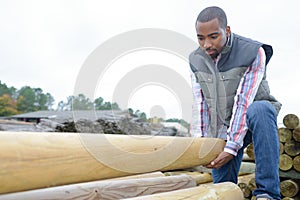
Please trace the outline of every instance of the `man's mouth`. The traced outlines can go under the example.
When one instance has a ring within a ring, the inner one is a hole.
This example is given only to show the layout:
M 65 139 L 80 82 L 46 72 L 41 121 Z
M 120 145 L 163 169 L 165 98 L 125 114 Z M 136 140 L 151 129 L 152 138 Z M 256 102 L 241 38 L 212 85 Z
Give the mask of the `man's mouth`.
M 208 55 L 212 55 L 217 53 L 217 50 L 213 49 L 207 49 L 206 52 Z

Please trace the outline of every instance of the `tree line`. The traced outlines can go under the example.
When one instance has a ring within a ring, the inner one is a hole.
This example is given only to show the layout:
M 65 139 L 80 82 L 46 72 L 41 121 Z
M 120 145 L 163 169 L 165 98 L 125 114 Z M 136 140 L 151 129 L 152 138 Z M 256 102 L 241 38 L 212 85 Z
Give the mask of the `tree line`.
M 4 83 L 2 83 L 0 79 L 0 117 L 4 116 L 8 116 L 25 113 L 38 111 L 43 110 L 54 110 L 53 107 L 55 101 L 53 97 L 50 93 L 46 93 L 40 88 L 33 88 L 29 86 L 24 86 L 18 90 L 14 87 L 9 87 Z M 120 110 L 118 103 L 105 101 L 101 96 L 92 101 L 83 94 L 80 94 L 76 96 L 68 96 L 66 101 L 60 101 L 57 106 L 56 110 L 60 111 L 79 110 L 116 110 Z M 129 114 L 139 117 L 142 121 L 147 121 L 147 117 L 145 113 L 139 110 L 134 111 L 132 108 L 128 108 Z M 177 122 L 188 128 L 189 128 L 189 124 L 182 119 L 173 118 L 165 120 L 160 118 L 160 121 L 173 122 Z
M 0 116 L 8 116 L 18 114 L 43 110 L 53 110 L 54 98 L 50 93 L 46 93 L 40 88 L 33 88 L 29 86 L 25 86 L 17 90 L 15 87 L 9 87 L 4 83 L 2 83 L 0 79 Z M 119 110 L 120 109 L 117 103 L 113 103 L 105 101 L 101 96 L 93 101 L 92 101 L 83 94 L 76 95 L 68 96 L 66 102 L 60 101 L 57 106 L 56 110 L 62 111 L 69 110 L 88 110 L 92 109 L 101 110 L 111 110 L 109 109 Z

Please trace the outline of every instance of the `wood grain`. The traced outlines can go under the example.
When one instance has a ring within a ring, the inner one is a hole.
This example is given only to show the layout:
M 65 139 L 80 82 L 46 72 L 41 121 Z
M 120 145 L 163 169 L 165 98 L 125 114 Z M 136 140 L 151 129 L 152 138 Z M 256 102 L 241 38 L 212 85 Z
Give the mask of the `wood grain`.
M 225 183 L 213 184 L 202 184 L 196 187 L 185 189 L 170 192 L 166 192 L 152 195 L 149 195 L 138 197 L 126 199 L 127 200 L 180 200 L 184 199 L 193 200 L 205 199 L 210 200 L 216 199 L 223 200 L 242 200 L 244 199 L 243 194 L 241 190 L 236 184 L 229 182 L 223 182 Z
M 140 136 L 99 134 L 57 133 L 15 132 L 0 132 L 0 193 L 6 193 L 77 183 L 144 173 L 148 172 L 172 170 L 192 167 L 207 164 L 217 156 L 223 149 L 225 144 L 224 140 L 212 138 L 189 138 L 165 136 Z
M 176 176 L 170 176 L 143 178 L 130 179 L 122 180 L 112 180 L 98 181 L 85 183 L 54 187 L 29 191 L 0 195 L 0 200 L 17 200 L 15 199 L 30 200 L 36 199 L 43 200 L 80 200 L 84 199 L 89 200 L 95 199 L 108 200 L 112 200 L 153 194 L 162 192 L 166 192 L 176 190 L 193 187 L 197 186 L 196 185 L 196 181 L 189 176 L 185 175 L 178 175 Z

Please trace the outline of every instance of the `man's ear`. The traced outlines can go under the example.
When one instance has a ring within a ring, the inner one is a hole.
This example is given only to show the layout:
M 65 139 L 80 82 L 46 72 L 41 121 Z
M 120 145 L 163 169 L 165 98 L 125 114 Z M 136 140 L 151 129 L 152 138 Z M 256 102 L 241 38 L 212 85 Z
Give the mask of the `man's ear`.
M 226 29 L 226 36 L 229 37 L 231 33 L 231 31 L 230 26 L 227 26 Z

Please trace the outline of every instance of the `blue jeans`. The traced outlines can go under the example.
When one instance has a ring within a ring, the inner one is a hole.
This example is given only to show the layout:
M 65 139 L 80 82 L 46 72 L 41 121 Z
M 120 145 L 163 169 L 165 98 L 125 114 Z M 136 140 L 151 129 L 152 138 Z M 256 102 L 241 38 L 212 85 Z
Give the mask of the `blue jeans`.
M 237 183 L 237 178 L 242 160 L 244 148 L 253 141 L 256 166 L 255 176 L 257 188 L 253 193 L 253 195 L 267 194 L 274 199 L 280 199 L 279 159 L 279 145 L 277 121 L 277 114 L 275 109 L 272 104 L 267 101 L 254 101 L 249 107 L 247 111 L 247 125 L 249 129 L 245 137 L 243 146 L 235 157 L 225 165 L 218 169 L 213 169 L 212 172 L 214 183 L 226 182 L 227 181 Z

